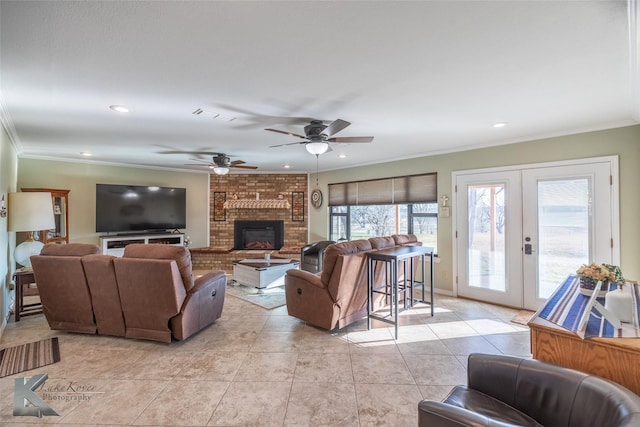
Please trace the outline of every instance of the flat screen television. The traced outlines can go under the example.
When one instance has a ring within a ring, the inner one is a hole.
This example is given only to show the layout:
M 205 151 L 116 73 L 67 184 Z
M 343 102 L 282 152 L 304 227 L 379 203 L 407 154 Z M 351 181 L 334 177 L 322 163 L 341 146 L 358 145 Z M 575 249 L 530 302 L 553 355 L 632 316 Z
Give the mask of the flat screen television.
M 186 188 L 126 185 L 96 184 L 96 232 L 112 232 L 116 233 L 165 231 L 186 228 Z

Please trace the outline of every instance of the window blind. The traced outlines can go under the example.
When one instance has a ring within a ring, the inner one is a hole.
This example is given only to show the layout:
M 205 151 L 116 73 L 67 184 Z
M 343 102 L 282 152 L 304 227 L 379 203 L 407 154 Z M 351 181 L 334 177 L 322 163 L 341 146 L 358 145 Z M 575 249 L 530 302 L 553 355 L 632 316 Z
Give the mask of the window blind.
M 417 175 L 371 180 L 329 184 L 329 206 L 401 204 L 437 202 L 437 173 Z

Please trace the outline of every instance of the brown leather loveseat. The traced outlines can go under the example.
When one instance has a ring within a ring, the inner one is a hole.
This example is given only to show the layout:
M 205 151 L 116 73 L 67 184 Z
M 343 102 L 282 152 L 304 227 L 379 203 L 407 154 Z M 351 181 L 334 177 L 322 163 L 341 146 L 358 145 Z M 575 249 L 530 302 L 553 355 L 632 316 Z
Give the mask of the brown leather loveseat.
M 189 250 L 181 246 L 133 244 L 126 246 L 123 258 L 99 254 L 99 249 L 96 245 L 76 244 L 61 245 L 47 244 L 38 256 L 32 256 L 32 264 L 45 315 L 51 329 L 171 342 L 172 339 L 183 340 L 210 325 L 221 316 L 226 288 L 226 276 L 224 271 L 213 271 L 193 280 Z
M 322 270 L 316 274 L 301 270 L 288 270 L 285 276 L 285 291 L 288 314 L 316 326 L 329 330 L 344 327 L 366 316 L 367 308 L 367 261 L 366 254 L 371 251 L 406 245 L 420 245 L 415 235 L 396 235 L 381 237 L 337 243 L 327 246 L 324 252 L 324 260 Z M 376 269 L 376 284 L 382 280 L 381 270 Z M 381 297 L 377 297 L 374 306 L 379 306 Z

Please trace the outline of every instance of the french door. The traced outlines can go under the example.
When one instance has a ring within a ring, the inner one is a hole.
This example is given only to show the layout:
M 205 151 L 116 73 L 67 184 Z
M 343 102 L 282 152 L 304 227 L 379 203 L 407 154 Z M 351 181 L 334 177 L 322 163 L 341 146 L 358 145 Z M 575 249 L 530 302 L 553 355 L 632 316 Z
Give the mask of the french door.
M 456 271 L 458 295 L 514 307 L 536 310 L 561 283 L 564 278 L 585 263 L 592 262 L 618 263 L 617 239 L 617 193 L 613 184 L 613 177 L 617 177 L 617 158 L 610 157 L 561 163 L 522 166 L 518 168 L 454 173 L 456 213 Z

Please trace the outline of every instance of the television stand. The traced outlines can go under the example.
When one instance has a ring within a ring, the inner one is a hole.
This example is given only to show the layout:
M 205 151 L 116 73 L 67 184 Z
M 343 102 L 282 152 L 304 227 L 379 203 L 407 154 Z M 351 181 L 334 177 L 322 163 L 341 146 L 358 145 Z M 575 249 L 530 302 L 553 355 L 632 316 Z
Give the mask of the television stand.
M 184 246 L 184 234 L 179 234 L 171 232 L 167 232 L 163 233 L 134 234 L 115 236 L 100 236 L 100 246 L 103 254 L 120 257 L 124 254 L 124 250 L 127 245 L 136 243 L 141 244 L 163 244 L 179 246 Z

